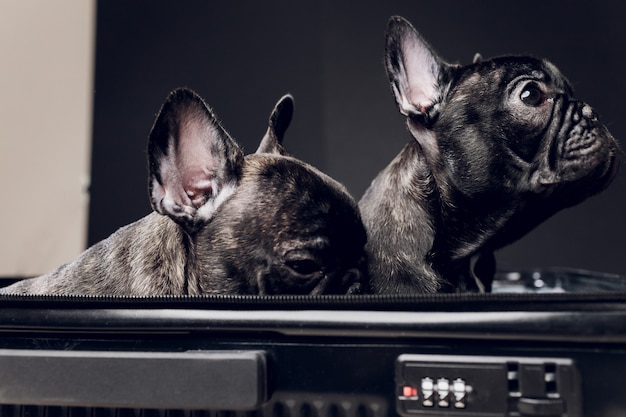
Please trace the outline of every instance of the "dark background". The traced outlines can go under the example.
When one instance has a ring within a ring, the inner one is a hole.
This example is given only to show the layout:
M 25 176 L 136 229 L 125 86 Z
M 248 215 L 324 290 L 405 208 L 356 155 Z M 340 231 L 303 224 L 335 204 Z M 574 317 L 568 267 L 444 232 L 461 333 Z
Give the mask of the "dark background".
M 491 1 L 291 1 L 283 0 L 143 1 L 107 0 L 98 2 L 91 203 L 89 217 L 89 245 L 105 237 L 118 228 L 139 218 L 151 211 L 147 194 L 146 140 L 156 113 L 169 91 L 183 85 L 200 92 L 247 153 L 254 151 L 267 126 L 267 119 L 276 100 L 287 91 L 296 97 L 296 113 L 286 138 L 286 146 L 296 156 L 318 167 L 346 185 L 358 200 L 375 175 L 399 152 L 409 138 L 388 86 L 383 65 L 384 30 L 389 16 L 401 15 L 410 20 L 448 62 L 468 63 L 477 51 L 485 57 L 514 53 L 526 53 L 551 59 L 571 81 L 579 98 L 591 104 L 623 145 L 626 135 L 623 101 L 626 94 L 626 15 L 624 3 L 613 1 L 535 1 L 513 2 Z M 499 264 L 511 267 L 536 266 L 566 266 L 626 274 L 626 174 L 623 170 L 608 190 L 576 207 L 561 212 L 522 239 L 497 253 Z

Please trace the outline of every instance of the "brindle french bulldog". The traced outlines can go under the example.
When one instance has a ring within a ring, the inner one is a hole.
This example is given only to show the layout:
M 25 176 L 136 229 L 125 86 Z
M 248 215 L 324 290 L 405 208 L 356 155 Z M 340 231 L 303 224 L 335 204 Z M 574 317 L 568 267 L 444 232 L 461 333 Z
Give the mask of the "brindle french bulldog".
M 149 189 L 154 212 L 136 222 L 126 226 L 88 249 L 76 260 L 44 276 L 21 281 L 3 289 L 1 293 L 128 295 L 140 296 L 170 294 L 340 294 L 357 291 L 365 268 L 364 247 L 366 236 L 356 203 L 343 186 L 309 165 L 285 154 L 281 141 L 292 115 L 293 103 L 291 96 L 283 97 L 270 117 L 270 126 L 256 153 L 246 156 L 199 96 L 188 89 L 178 89 L 171 93 L 164 104 L 151 131 L 148 148 L 150 176 Z
M 495 267 L 493 251 L 516 240 L 561 209 L 577 204 L 608 186 L 617 173 L 619 154 L 617 143 L 589 105 L 573 98 L 571 85 L 555 66 L 546 60 L 523 56 L 509 56 L 483 60 L 479 57 L 470 65 L 450 65 L 442 60 L 407 21 L 400 17 L 393 17 L 388 24 L 386 44 L 386 67 L 395 99 L 413 138 L 400 153 L 374 180 L 358 204 L 368 233 L 368 251 L 372 291 L 379 293 L 488 291 Z

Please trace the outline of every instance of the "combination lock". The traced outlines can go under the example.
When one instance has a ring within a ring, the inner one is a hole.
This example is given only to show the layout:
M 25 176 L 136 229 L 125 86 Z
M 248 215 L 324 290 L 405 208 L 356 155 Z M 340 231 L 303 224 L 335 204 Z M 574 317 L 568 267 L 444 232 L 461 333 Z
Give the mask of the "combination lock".
M 407 354 L 399 356 L 396 366 L 396 404 L 398 413 L 403 416 L 483 416 L 524 417 L 529 416 L 582 417 L 582 402 L 580 396 L 580 377 L 573 361 L 569 359 L 558 358 L 504 357 L 473 356 L 420 355 Z

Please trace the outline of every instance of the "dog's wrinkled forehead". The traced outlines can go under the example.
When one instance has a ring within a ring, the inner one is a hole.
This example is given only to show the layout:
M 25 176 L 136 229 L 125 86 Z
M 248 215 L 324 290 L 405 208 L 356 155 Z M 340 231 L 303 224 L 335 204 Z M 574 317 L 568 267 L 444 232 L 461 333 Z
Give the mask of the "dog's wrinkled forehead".
M 269 223 L 281 228 L 288 234 L 292 233 L 297 234 L 336 227 L 336 222 L 349 221 L 353 222 L 358 226 L 359 217 L 356 203 L 344 187 L 316 169 L 293 158 L 279 155 L 256 154 L 247 156 L 239 192 L 242 202 L 248 199 L 247 195 L 256 195 L 256 201 L 244 204 L 262 204 L 264 216 L 273 217 Z
M 522 77 L 544 83 L 556 92 L 570 96 L 573 94 L 571 86 L 566 78 L 555 65 L 545 59 L 541 59 L 525 56 L 503 56 L 480 62 L 467 66 L 461 74 L 457 84 L 461 84 L 469 78 L 477 79 L 478 78 L 482 79 L 485 85 L 491 85 L 495 88 L 504 88 Z

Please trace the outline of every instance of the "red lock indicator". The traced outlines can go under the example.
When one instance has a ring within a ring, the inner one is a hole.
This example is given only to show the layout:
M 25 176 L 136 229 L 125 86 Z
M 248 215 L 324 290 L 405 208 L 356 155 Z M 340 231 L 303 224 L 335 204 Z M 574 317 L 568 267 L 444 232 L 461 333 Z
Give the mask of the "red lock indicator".
M 402 391 L 404 397 L 417 397 L 418 395 L 418 393 L 417 388 L 409 386 L 404 386 Z

